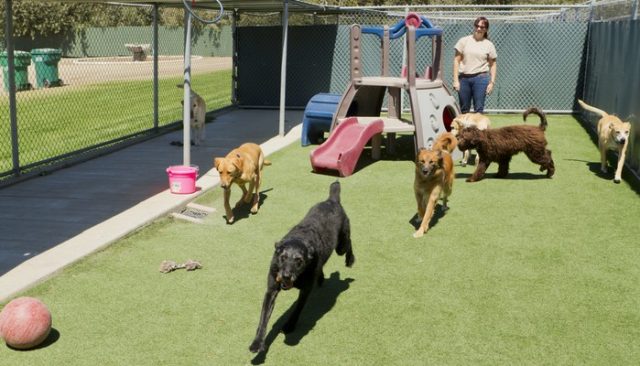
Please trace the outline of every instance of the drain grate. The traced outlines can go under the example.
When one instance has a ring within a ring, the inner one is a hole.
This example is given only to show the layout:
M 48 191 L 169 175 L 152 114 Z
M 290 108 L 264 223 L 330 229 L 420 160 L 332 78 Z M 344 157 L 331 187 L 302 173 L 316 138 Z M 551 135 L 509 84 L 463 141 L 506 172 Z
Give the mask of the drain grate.
M 196 223 L 204 223 L 204 219 L 211 213 L 216 212 L 215 208 L 213 208 L 193 203 L 189 203 L 180 213 L 173 213 L 172 215 L 173 217 L 185 220 Z
M 193 208 L 187 207 L 181 212 L 181 214 L 192 218 L 199 219 L 203 219 L 207 216 L 208 216 L 209 212 Z

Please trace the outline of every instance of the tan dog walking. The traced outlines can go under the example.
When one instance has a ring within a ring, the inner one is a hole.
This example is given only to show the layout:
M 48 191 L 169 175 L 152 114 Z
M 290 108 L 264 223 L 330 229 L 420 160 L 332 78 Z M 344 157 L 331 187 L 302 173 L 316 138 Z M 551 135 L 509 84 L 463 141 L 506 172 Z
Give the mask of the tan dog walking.
M 452 134 L 447 132 L 440 135 L 434 144 L 431 150 L 424 149 L 420 149 L 417 155 L 415 172 L 414 191 L 417 204 L 418 218 L 422 220 L 418 230 L 412 235 L 415 239 L 423 236 L 429 228 L 429 224 L 433 216 L 438 199 L 443 198 L 443 210 L 448 210 L 447 201 L 452 191 L 452 187 L 455 176 L 451 154 L 457 145 L 457 140 Z
M 614 179 L 615 183 L 621 183 L 621 176 L 625 160 L 631 126 L 631 122 L 624 122 L 615 115 L 611 115 L 602 110 L 587 104 L 583 101 L 578 99 L 580 106 L 586 110 L 597 114 L 601 116 L 597 124 L 598 143 L 601 157 L 601 172 L 607 173 L 607 167 L 606 154 L 607 150 L 613 150 L 618 152 L 618 161 Z
M 259 206 L 259 191 L 262 180 L 262 169 L 264 165 L 271 165 L 270 161 L 264 159 L 264 155 L 259 145 L 252 143 L 245 143 L 229 152 L 223 159 L 219 157 L 214 159 L 214 165 L 220 176 L 220 185 L 224 191 L 224 204 L 227 223 L 231 225 L 234 221 L 234 215 L 229 202 L 231 191 L 231 186 L 234 182 L 241 188 L 243 193 L 241 199 L 236 203 L 235 207 L 239 207 L 243 202 L 248 203 L 252 202 L 251 213 L 257 214 Z M 245 188 L 247 183 L 249 183 L 249 189 Z

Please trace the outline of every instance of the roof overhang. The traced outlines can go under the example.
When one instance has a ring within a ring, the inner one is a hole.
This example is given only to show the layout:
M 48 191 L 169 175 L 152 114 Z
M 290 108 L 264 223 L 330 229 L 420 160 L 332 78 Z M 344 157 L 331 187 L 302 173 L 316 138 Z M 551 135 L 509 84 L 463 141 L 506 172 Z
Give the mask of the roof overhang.
M 277 12 L 283 10 L 285 1 L 265 0 L 219 0 L 223 6 L 225 11 L 256 12 Z M 167 6 L 183 7 L 183 0 L 122 0 L 116 1 L 94 0 L 62 0 L 62 2 L 73 3 L 104 3 L 119 4 L 157 4 Z M 288 12 L 334 12 L 339 11 L 339 7 L 321 5 L 299 0 L 288 0 Z M 186 0 L 193 8 L 208 9 L 218 9 L 220 4 L 215 0 Z M 43 1 L 60 2 L 60 0 L 41 0 Z

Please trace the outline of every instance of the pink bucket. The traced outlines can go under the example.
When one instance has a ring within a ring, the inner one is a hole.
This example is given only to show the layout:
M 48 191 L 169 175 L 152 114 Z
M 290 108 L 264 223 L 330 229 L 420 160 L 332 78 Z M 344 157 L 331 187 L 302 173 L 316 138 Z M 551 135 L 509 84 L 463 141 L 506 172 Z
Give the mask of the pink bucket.
M 190 194 L 196 192 L 196 181 L 198 170 L 198 166 L 171 166 L 166 169 L 169 179 L 170 191 L 175 194 Z

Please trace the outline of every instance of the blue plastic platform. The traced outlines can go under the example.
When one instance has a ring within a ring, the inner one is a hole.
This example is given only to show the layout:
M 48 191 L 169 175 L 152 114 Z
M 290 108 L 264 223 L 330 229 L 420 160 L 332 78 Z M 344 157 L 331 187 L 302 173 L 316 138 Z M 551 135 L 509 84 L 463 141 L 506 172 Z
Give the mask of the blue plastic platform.
M 301 136 L 301 145 L 306 146 L 315 143 L 319 143 L 319 140 L 324 137 L 324 132 L 329 132 L 333 116 L 337 109 L 342 96 L 340 94 L 320 93 L 313 96 L 306 105 L 303 120 L 303 124 Z

